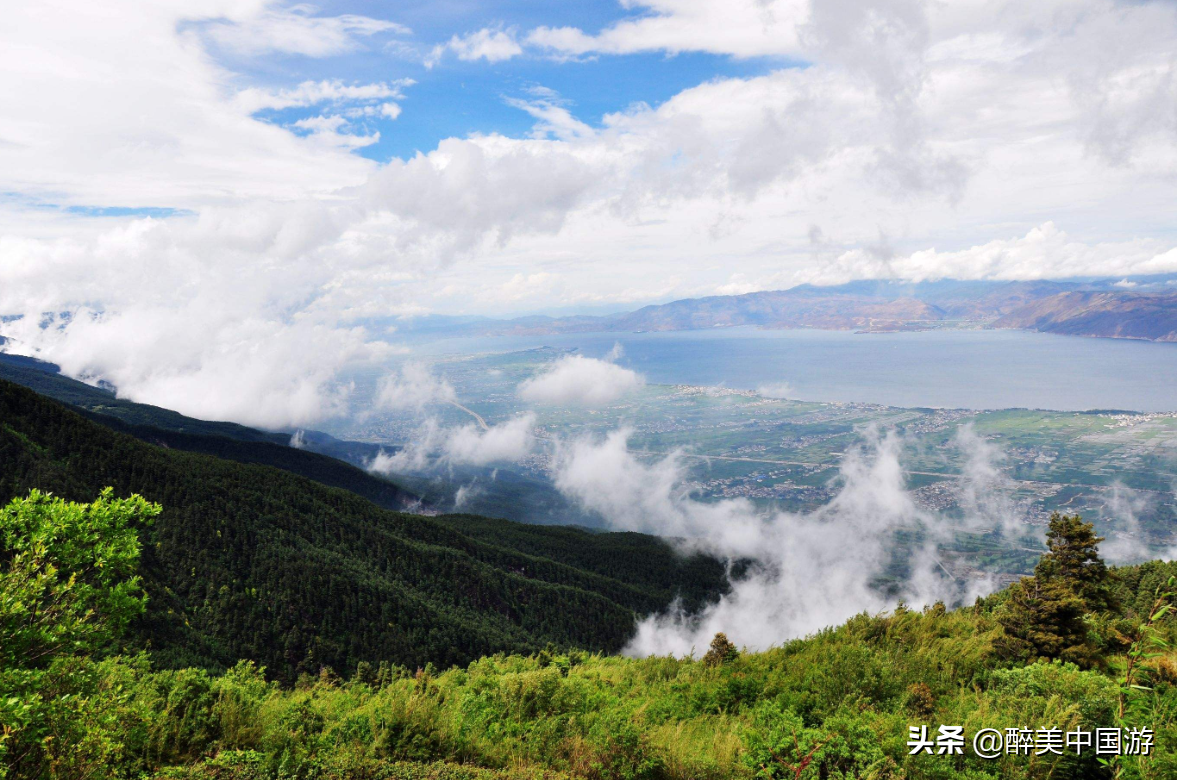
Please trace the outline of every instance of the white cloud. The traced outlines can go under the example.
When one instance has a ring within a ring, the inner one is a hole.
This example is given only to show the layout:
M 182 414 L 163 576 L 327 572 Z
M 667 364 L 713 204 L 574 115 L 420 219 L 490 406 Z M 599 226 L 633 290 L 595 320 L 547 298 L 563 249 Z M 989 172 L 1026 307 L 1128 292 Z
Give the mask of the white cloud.
M 483 466 L 501 462 L 517 462 L 532 452 L 536 442 L 533 431 L 536 419 L 533 414 L 527 413 L 497 425 L 493 425 L 484 430 L 472 424 L 452 430 L 446 436 L 443 447 L 445 461 L 457 465 Z
M 370 104 L 390 99 L 404 98 L 404 89 L 416 83 L 411 79 L 404 78 L 396 81 L 349 85 L 340 80 L 304 81 L 295 87 L 287 89 L 270 90 L 253 87 L 242 89 L 235 94 L 235 103 L 249 115 L 265 109 L 281 109 L 310 106 L 326 103 L 365 103 Z
M 1014 481 L 1000 468 L 1006 457 L 998 447 L 977 433 L 972 423 L 958 427 L 953 442 L 964 458 L 958 502 L 970 525 L 985 530 L 997 529 L 1008 537 L 1018 538 L 1027 532 L 1012 499 Z
M 347 412 L 350 387 L 335 380 L 336 372 L 347 364 L 386 358 L 387 348 L 367 342 L 363 330 L 321 326 L 308 321 L 287 323 L 257 318 L 245 320 L 207 300 L 192 304 L 196 310 L 141 306 L 114 312 L 76 311 L 72 317 L 43 330 L 34 319 L 10 323 L 6 329 L 22 347 L 60 365 L 66 375 L 107 379 L 118 387 L 122 397 L 165 403 L 167 407 L 200 419 L 228 419 L 251 425 L 273 428 L 302 425 Z M 202 323 L 198 330 L 189 326 L 192 322 Z
M 680 52 L 699 51 L 745 57 L 772 55 L 797 56 L 800 47 L 799 28 L 809 17 L 809 4 L 801 0 L 733 0 L 721 3 L 704 0 L 641 0 L 626 5 L 647 10 L 646 14 L 611 25 L 595 36 L 571 27 L 538 27 L 527 36 L 528 43 L 564 56 L 578 56 L 595 53 L 620 54 L 654 51 Z
M 598 406 L 613 402 L 643 386 L 644 378 L 635 372 L 610 362 L 578 355 L 565 355 L 542 373 L 521 383 L 518 388 L 518 396 L 525 401 L 540 404 Z
M 530 454 L 538 443 L 534 431 L 536 419 L 534 414 L 526 413 L 501 423 L 483 428 L 473 424 L 454 428 L 444 428 L 433 418 L 427 419 L 406 446 L 391 454 L 380 452 L 367 467 L 369 471 L 390 475 L 407 472 L 424 471 L 440 466 L 483 466 L 507 462 L 518 462 Z
M 315 16 L 313 7 L 306 5 L 295 5 L 288 9 L 264 8 L 261 12 L 234 16 L 232 12 L 226 14 L 227 19 L 210 21 L 200 27 L 201 32 L 221 46 L 240 54 L 255 56 L 271 52 L 280 52 L 315 57 L 325 57 L 344 53 L 360 47 L 360 39 L 383 33 L 402 35 L 410 33 L 409 28 L 394 22 L 358 15 L 347 14 L 333 17 Z M 261 3 L 251 2 L 242 5 L 256 8 Z
M 553 137 L 565 141 L 581 138 L 590 138 L 596 133 L 590 126 L 575 118 L 567 107 L 558 99 L 541 99 L 525 100 L 510 98 L 505 101 L 510 105 L 524 111 L 539 121 L 533 127 L 532 137 L 537 138 Z
M 556 454 L 556 487 L 616 528 L 680 537 L 687 546 L 731 558 L 747 558 L 754 562 L 750 575 L 733 583 L 732 591 L 696 617 L 673 611 L 644 618 L 626 652 L 637 655 L 686 653 L 703 648 L 716 632 L 723 631 L 737 644 L 762 649 L 843 621 L 861 611 L 879 612 L 895 604 L 873 586 L 892 558 L 897 530 L 923 528 L 935 539 L 951 527 L 948 520 L 919 509 L 906 490 L 900 438 L 868 431 L 861 447 L 849 450 L 841 466 L 840 489 L 829 504 L 809 514 L 758 511 L 749 501 L 738 499 L 704 502 L 691 496 L 681 455 L 673 454 L 661 460 L 642 461 L 626 450 L 627 431 L 614 431 L 602 440 L 584 439 L 563 445 Z M 988 581 L 956 581 L 944 578 L 933 545 L 915 551 L 911 573 L 900 595 L 910 603 L 921 604 L 940 599 L 967 598 L 992 588 Z
M 438 62 L 447 51 L 454 53 L 461 61 L 473 61 L 483 59 L 492 64 L 510 59 L 523 53 L 523 49 L 517 41 L 513 29 L 491 28 L 484 28 L 463 36 L 454 35 L 446 44 L 434 47 L 426 61 L 426 65 L 430 67 Z
M 350 125 L 345 117 L 338 115 L 320 115 L 295 121 L 292 126 L 301 130 L 310 131 L 309 137 L 325 144 L 347 148 L 358 148 L 370 145 L 379 141 L 379 133 L 374 133 L 370 135 L 363 135 L 341 132 Z
M 96 206 L 150 206 L 197 209 L 212 203 L 242 205 L 258 199 L 308 197 L 362 182 L 375 165 L 342 150 L 310 144 L 283 129 L 251 118 L 227 87 L 233 76 L 218 66 L 190 34 L 176 31 L 186 22 L 223 18 L 225 25 L 243 23 L 266 9 L 264 2 L 209 2 L 139 3 L 128 0 L 94 3 L 49 0 L 5 7 L 0 32 L 0 64 L 11 77 L 0 80 L 0 102 L 7 107 L 0 119 L 0 167 L 3 190 L 58 204 Z
M 787 399 L 793 397 L 795 390 L 788 382 L 780 382 L 762 385 L 756 388 L 756 393 L 766 398 L 779 399 Z
M 461 511 L 470 501 L 483 493 L 484 489 L 474 481 L 473 483 L 460 485 L 456 492 L 453 500 L 454 506 L 454 511 Z
M 409 362 L 402 366 L 398 372 L 389 373 L 380 380 L 373 403 L 374 408 L 380 410 L 398 410 L 411 409 L 419 411 L 430 405 L 453 402 L 456 398 L 454 388 L 445 380 L 434 376 L 427 367 L 419 363 Z
M 1142 240 L 1089 244 L 1073 240 L 1051 221 L 1030 230 L 1025 236 L 1009 239 L 996 239 L 985 244 L 954 252 L 940 252 L 934 249 L 923 250 L 888 261 L 879 257 L 867 258 L 864 250 L 855 250 L 838 258 L 837 265 L 850 266 L 849 272 L 857 276 L 874 275 L 869 272 L 878 269 L 878 276 L 922 280 L 947 278 L 978 279 L 1039 279 L 1094 275 L 1147 274 L 1177 270 L 1177 254 L 1158 241 Z
M 1142 526 L 1139 519 L 1140 514 L 1149 509 L 1151 502 L 1147 494 L 1131 490 L 1118 481 L 1112 484 L 1110 493 L 1105 500 L 1104 517 L 1112 522 L 1113 530 L 1108 534 L 1110 538 L 1101 545 L 1101 553 L 1109 562 L 1122 565 L 1138 563 L 1154 557 L 1145 540 Z M 1166 557 L 1172 557 L 1171 550 Z

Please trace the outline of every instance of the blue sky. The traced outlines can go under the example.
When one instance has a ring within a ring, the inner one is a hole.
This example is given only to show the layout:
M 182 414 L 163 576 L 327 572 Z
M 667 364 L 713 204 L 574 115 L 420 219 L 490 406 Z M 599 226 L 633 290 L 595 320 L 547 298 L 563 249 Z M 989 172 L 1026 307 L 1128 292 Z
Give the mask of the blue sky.
M 645 16 L 613 2 L 499 2 L 361 2 L 316 4 L 320 15 L 362 14 L 399 23 L 411 29 L 411 34 L 384 33 L 358 42 L 357 50 L 320 60 L 297 55 L 240 56 L 215 44 L 209 48 L 219 61 L 251 85 L 281 88 L 302 80 L 340 79 L 353 84 L 412 79 L 401 104 L 403 112 L 396 120 L 376 119 L 357 124 L 357 129 L 380 132 L 380 141 L 357 150 L 357 154 L 380 162 L 434 149 L 440 139 L 482 133 L 526 136 L 536 120 L 507 102 L 509 98 L 529 99 L 537 86 L 555 91 L 577 118 L 596 127 L 606 114 L 621 111 L 637 103 L 657 105 L 684 90 L 714 78 L 748 77 L 795 64 L 784 56 L 739 58 L 705 52 L 658 52 L 559 59 L 532 50 L 503 62 L 463 61 L 450 54 L 428 68 L 424 61 L 434 46 L 486 28 L 521 34 L 540 26 L 573 26 L 593 33 L 620 20 Z M 286 124 L 317 114 L 314 107 L 261 113 L 265 120 Z

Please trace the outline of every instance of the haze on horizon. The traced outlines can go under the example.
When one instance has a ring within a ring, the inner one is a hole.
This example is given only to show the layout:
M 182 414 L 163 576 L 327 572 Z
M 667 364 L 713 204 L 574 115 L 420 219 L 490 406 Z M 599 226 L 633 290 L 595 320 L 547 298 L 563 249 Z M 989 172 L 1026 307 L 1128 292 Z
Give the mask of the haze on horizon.
M 81 3 L 52 0 L 0 11 L 0 286 L 0 330 L 9 348 L 53 360 L 70 375 L 110 381 L 135 400 L 269 425 L 305 425 L 348 407 L 342 369 L 400 352 L 395 318 L 429 313 L 507 315 L 541 309 L 633 308 L 648 301 L 870 279 L 1030 279 L 1176 272 L 1177 246 L 1171 215 L 1177 181 L 1177 7 L 1173 3 L 1090 0 L 920 2 L 643 0 L 550 7 L 492 1 L 459 8 L 417 1 L 396 4 L 248 2 Z

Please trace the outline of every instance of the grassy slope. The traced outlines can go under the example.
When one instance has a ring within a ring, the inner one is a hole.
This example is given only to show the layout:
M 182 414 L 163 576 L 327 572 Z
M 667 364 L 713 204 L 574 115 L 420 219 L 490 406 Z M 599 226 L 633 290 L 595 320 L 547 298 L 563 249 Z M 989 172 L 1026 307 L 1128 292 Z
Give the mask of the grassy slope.
M 265 664 L 281 679 L 325 664 L 345 672 L 360 661 L 449 666 L 499 651 L 528 652 L 549 644 L 616 650 L 628 639 L 635 615 L 663 608 L 681 591 L 715 594 L 723 587 L 723 567 L 716 561 L 678 558 L 666 543 L 616 544 L 613 536 L 582 533 L 576 546 L 557 528 L 546 545 L 542 529 L 528 535 L 532 543 L 523 551 L 512 547 L 510 524 L 501 525 L 501 539 L 484 533 L 479 540 L 444 521 L 384 510 L 348 492 L 327 487 L 283 471 L 153 446 L 88 421 L 68 408 L 17 385 L 0 381 L 0 496 L 19 495 L 34 487 L 83 501 L 110 484 L 119 495 L 137 492 L 164 505 L 165 512 L 145 534 L 143 569 L 152 601 L 140 634 L 164 664 L 223 665 L 248 657 Z M 585 558 L 584 549 L 603 544 L 602 553 Z
M 503 777 L 523 779 L 544 771 L 583 778 L 645 778 L 649 780 L 733 780 L 737 778 L 881 778 L 976 780 L 987 778 L 1054 780 L 1111 778 L 1090 755 L 1004 756 L 995 760 L 979 759 L 968 746 L 962 756 L 910 755 L 906 744 L 910 725 L 961 725 L 969 736 L 981 728 L 1086 729 L 1114 726 L 1122 657 L 1111 656 L 1107 670 L 1087 670 L 1048 661 L 1024 665 L 1001 658 L 994 646 L 1002 631 L 993 617 L 1000 598 L 979 607 L 945 613 L 938 609 L 881 616 L 858 616 L 843 625 L 765 652 L 744 654 L 719 666 L 670 658 L 631 659 L 580 654 L 492 657 L 440 675 L 405 675 L 381 681 L 323 679 L 290 691 L 263 686 L 247 668 L 219 680 L 166 680 L 154 690 L 211 690 L 208 699 L 239 702 L 228 718 L 224 709 L 197 744 L 176 742 L 173 776 L 185 778 L 273 778 L 295 766 L 309 778 L 428 777 L 430 772 L 463 771 L 432 762 L 452 762 L 504 771 Z M 1127 762 L 1124 778 L 1177 778 L 1177 672 L 1173 655 L 1152 662 L 1151 689 L 1131 693 L 1128 724 L 1156 729 L 1156 749 L 1150 760 Z M 1156 586 L 1177 571 L 1177 565 L 1153 563 L 1119 572 L 1125 614 L 1151 601 Z M 223 750 L 218 762 L 238 766 L 226 771 L 181 756 Z M 814 747 L 812 764 L 796 774 L 786 766 L 798 767 Z M 252 695 L 247 729 L 238 716 Z M 313 726 L 292 732 L 294 722 Z

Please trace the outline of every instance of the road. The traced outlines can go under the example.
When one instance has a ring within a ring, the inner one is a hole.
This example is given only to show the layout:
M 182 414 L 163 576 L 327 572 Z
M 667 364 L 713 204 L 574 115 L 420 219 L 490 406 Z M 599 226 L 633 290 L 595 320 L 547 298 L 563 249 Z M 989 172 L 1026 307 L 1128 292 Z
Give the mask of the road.
M 482 416 L 465 406 L 455 401 L 451 400 L 448 403 L 472 416 L 481 428 L 485 431 L 489 430 L 489 427 L 485 420 Z

